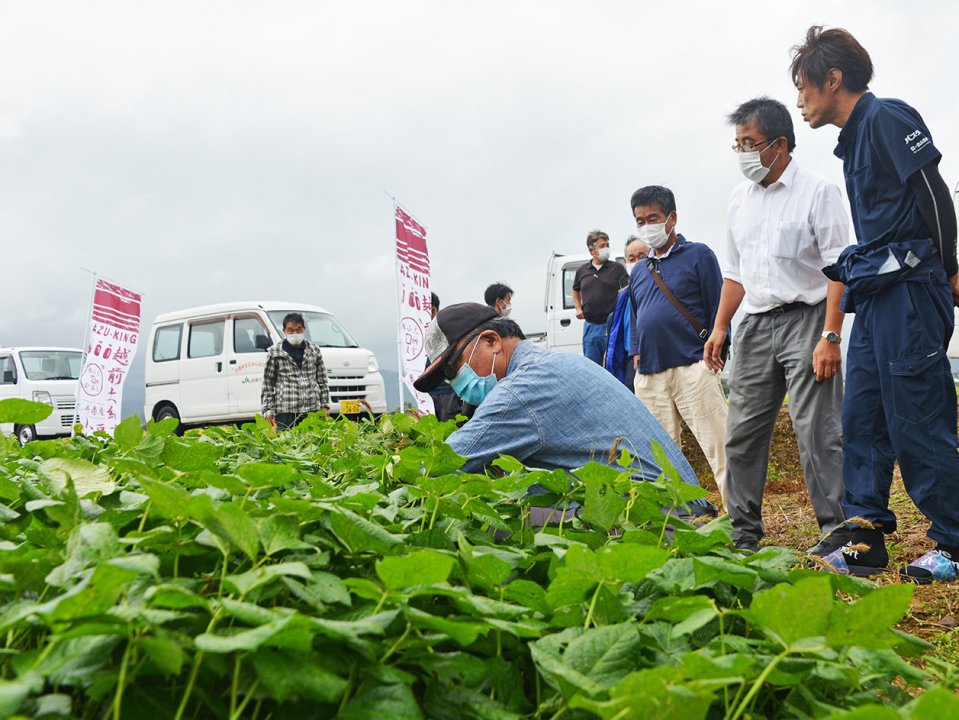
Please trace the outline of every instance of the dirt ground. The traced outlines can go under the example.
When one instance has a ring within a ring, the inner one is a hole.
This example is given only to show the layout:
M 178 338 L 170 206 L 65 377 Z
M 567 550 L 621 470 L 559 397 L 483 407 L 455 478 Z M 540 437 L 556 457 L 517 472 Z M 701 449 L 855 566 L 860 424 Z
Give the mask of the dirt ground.
M 791 422 L 785 408 L 777 421 L 770 457 L 763 515 L 767 535 L 761 545 L 774 545 L 802 550 L 816 543 L 820 534 L 808 498 Z M 952 583 L 917 586 L 911 610 L 899 627 L 932 643 L 942 659 L 959 665 L 959 580 Z M 895 474 L 890 503 L 898 518 L 898 531 L 885 537 L 890 559 L 889 571 L 874 578 L 880 584 L 899 582 L 898 568 L 917 558 L 936 544 L 924 535 L 929 523 L 917 510 L 906 493 L 897 468 Z M 722 506 L 712 473 L 697 443 L 688 430 L 684 427 L 683 450 L 704 486 L 711 492 L 710 501 Z

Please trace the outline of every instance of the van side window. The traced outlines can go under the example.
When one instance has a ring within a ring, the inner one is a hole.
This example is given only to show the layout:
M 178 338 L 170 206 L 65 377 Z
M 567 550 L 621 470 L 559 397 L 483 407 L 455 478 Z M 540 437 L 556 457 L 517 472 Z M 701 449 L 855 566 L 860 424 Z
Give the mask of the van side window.
M 211 322 L 198 323 L 190 326 L 188 353 L 188 358 L 198 358 L 215 356 L 221 354 L 223 347 L 224 322 L 222 319 Z
M 578 267 L 567 267 L 563 269 L 563 309 L 571 309 L 575 308 L 572 291 L 573 285 Z
M 238 354 L 264 352 L 262 345 L 266 342 L 272 343 L 268 332 L 262 321 L 255 317 L 233 318 L 233 336 L 234 352 Z M 260 341 L 261 345 L 257 347 L 257 337 L 267 339 Z
M 0 384 L 16 384 L 17 378 L 16 368 L 12 356 L 0 356 Z
M 160 362 L 180 359 L 180 345 L 182 333 L 182 323 L 177 325 L 165 326 L 157 328 L 154 338 L 153 351 L 152 358 L 154 362 Z

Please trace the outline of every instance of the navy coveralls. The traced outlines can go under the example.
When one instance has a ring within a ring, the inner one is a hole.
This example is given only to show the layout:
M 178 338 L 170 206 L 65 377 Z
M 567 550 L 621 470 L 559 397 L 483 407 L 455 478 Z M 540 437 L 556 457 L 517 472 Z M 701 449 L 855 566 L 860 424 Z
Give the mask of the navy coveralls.
M 932 521 L 928 536 L 949 548 L 959 548 L 959 458 L 956 429 L 957 407 L 955 386 L 945 351 L 954 328 L 954 305 L 950 285 L 907 179 L 922 168 L 941 159 L 918 112 L 899 100 L 879 99 L 867 92 L 858 102 L 840 134 L 835 154 L 841 158 L 858 244 L 845 249 L 837 263 L 823 270 L 829 278 L 847 284 L 842 309 L 856 314 L 849 344 L 842 415 L 844 496 L 846 518 L 859 516 L 882 524 L 884 533 L 894 532 L 897 519 L 888 506 L 894 461 L 898 459 L 906 490 L 917 507 Z

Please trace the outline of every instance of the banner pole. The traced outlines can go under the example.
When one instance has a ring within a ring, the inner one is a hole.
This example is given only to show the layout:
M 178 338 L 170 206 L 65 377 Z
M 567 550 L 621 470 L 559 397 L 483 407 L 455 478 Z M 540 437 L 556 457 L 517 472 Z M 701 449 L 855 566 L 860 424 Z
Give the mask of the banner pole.
M 98 276 L 96 271 L 80 268 L 85 272 L 92 274 L 92 281 L 89 304 L 88 306 L 89 310 L 86 316 L 85 325 L 83 336 L 81 361 L 80 368 L 83 369 L 86 364 L 90 340 L 90 318 L 92 317 Z M 78 378 L 75 388 L 75 397 L 74 436 L 76 426 L 80 421 L 81 414 L 80 409 L 80 379 Z
M 401 299 L 400 264 L 397 246 L 398 240 L 396 233 L 396 219 L 397 203 L 395 197 L 390 196 L 393 201 L 393 222 L 394 230 L 393 234 L 394 254 L 396 261 L 396 271 L 395 276 L 396 288 L 395 292 L 396 310 L 398 381 L 399 411 L 404 412 L 404 393 L 405 375 L 403 361 L 403 344 L 401 318 Z

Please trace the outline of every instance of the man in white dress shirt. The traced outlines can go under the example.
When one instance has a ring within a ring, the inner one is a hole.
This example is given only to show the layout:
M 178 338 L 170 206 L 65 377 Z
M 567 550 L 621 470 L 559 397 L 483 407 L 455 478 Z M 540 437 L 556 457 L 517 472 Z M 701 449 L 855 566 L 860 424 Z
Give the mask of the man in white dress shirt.
M 726 502 L 738 547 L 755 551 L 764 533 L 761 513 L 772 433 L 786 393 L 808 491 L 821 532 L 826 535 L 844 523 L 840 413 L 843 393 L 840 344 L 843 316 L 840 307 L 843 285 L 826 279 L 821 269 L 834 263 L 848 243 L 848 220 L 839 188 L 801 167 L 790 157 L 796 143 L 791 118 L 783 103 L 764 97 L 744 103 L 727 118 L 735 128 L 735 150 L 746 181 L 734 189 L 730 199 L 727 222 L 727 244 L 720 303 L 712 332 L 704 348 L 704 359 L 711 368 L 722 369 L 720 353 L 730 321 L 741 304 L 745 313 L 736 330 L 728 412 Z M 822 556 L 845 544 L 847 533 L 841 528 L 809 550 Z

